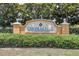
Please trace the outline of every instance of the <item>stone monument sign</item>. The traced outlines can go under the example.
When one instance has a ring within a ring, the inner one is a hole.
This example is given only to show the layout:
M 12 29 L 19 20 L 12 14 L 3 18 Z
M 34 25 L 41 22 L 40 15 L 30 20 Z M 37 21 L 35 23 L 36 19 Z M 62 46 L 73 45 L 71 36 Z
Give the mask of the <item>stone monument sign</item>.
M 57 25 L 55 22 L 55 20 L 51 21 L 53 20 L 46 20 L 42 19 L 44 20 L 36 19 L 38 20 L 32 20 L 26 21 L 26 23 L 27 24 L 23 25 L 20 23 L 15 22 L 13 25 L 13 33 L 18 34 L 24 34 L 37 33 L 37 34 L 41 33 L 45 34 L 44 33 L 57 34 L 69 34 L 69 23 L 66 22 L 64 18 L 64 20 L 62 24 L 61 25 Z

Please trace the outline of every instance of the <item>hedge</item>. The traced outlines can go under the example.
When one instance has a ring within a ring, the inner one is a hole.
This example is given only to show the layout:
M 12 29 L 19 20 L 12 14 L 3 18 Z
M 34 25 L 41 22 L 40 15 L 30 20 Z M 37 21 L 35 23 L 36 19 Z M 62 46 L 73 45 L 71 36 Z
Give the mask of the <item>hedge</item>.
M 78 35 L 79 33 L 79 25 L 72 25 L 74 26 L 70 26 L 70 34 L 74 34 Z
M 22 35 L 7 33 L 0 33 L 0 45 L 1 49 L 3 47 L 14 47 L 12 48 L 17 47 L 29 48 L 33 47 L 34 48 L 38 48 L 36 47 L 41 48 L 69 48 L 78 49 L 79 47 L 79 35 L 73 35 L 75 34 L 71 35 L 59 35 L 45 34 L 37 34 L 39 35 L 33 34 Z

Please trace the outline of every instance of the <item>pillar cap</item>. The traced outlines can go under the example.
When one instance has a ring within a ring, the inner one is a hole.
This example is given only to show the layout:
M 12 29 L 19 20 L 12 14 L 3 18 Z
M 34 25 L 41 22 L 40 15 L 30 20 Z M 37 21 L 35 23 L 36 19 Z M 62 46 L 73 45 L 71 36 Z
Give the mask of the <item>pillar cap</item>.
M 19 22 L 14 22 L 16 23 L 12 23 L 15 24 L 22 24 Z
M 65 17 L 63 20 L 63 23 L 61 24 L 69 24 L 66 19 Z
M 70 24 L 68 23 L 60 23 L 63 24 Z
M 61 27 L 61 25 L 58 25 L 58 27 Z

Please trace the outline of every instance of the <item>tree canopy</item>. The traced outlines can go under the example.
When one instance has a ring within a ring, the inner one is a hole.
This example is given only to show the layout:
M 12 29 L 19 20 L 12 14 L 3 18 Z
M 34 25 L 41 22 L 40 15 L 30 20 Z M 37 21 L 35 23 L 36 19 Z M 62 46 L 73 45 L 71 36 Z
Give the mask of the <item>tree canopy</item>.
M 23 13 L 22 14 L 23 21 L 21 22 L 24 22 L 31 19 L 37 19 L 41 18 L 42 15 L 43 19 L 49 19 L 54 20 L 52 19 L 56 18 L 57 22 L 60 23 L 63 21 L 63 18 L 66 18 L 68 22 L 70 22 L 72 24 L 77 24 L 79 20 L 78 17 L 79 19 L 79 12 L 78 14 L 79 9 L 78 11 L 79 7 L 78 8 L 79 4 L 75 3 L 77 4 L 70 3 L 72 4 L 64 3 L 27 3 L 23 4 L 13 3 L 8 3 L 10 4 L 7 3 L 3 4 L 2 2 L 0 5 L 0 24 L 3 25 L 5 25 L 1 23 L 7 23 L 5 24 L 10 25 L 11 22 L 15 22 L 17 17 L 17 13 L 19 12 Z

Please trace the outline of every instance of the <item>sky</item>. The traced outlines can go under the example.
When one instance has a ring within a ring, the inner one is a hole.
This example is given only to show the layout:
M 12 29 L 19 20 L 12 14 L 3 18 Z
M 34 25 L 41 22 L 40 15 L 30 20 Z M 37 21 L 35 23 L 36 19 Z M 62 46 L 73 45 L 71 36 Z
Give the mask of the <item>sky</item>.
M 79 0 L 0 0 L 0 3 L 79 3 Z

